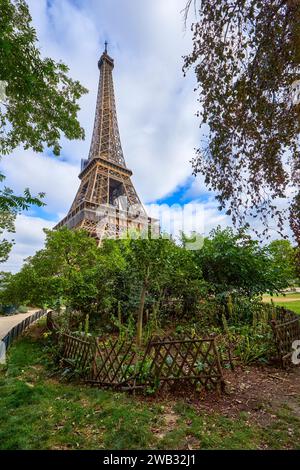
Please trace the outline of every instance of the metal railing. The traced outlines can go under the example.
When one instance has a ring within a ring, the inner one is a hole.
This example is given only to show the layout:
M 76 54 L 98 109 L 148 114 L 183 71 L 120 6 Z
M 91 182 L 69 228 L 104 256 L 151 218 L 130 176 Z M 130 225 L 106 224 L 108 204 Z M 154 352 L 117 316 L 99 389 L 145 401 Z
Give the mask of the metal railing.
M 40 310 L 29 316 L 19 323 L 12 328 L 1 340 L 5 345 L 7 351 L 9 347 L 14 339 L 15 339 L 21 334 L 33 323 L 39 319 L 47 314 L 47 310 Z

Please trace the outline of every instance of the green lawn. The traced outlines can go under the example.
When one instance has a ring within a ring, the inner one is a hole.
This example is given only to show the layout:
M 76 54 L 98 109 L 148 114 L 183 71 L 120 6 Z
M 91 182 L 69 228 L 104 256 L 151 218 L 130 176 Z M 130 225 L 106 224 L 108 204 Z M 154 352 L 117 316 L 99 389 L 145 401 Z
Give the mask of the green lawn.
M 300 314 L 300 301 L 295 301 L 291 302 L 274 302 L 276 305 L 284 307 L 297 313 L 298 314 Z
M 299 314 L 300 314 L 300 293 L 290 293 L 285 296 L 281 295 L 282 296 L 274 296 L 272 297 L 268 295 L 264 295 L 263 297 L 263 301 L 266 302 L 271 301 L 271 298 L 272 299 L 275 305 L 282 306 Z M 298 299 L 296 300 L 293 299 Z
M 300 419 L 294 416 L 289 409 L 281 408 L 273 425 L 261 427 L 254 423 L 249 423 L 249 416 L 241 414 L 235 419 L 212 413 L 199 412 L 181 399 L 170 403 L 170 398 L 163 400 L 147 400 L 126 395 L 77 385 L 58 382 L 49 366 L 49 358 L 44 349 L 44 340 L 27 337 L 18 341 L 9 352 L 8 365 L 0 369 L 0 449 L 177 449 L 228 449 L 289 448 L 300 449 Z

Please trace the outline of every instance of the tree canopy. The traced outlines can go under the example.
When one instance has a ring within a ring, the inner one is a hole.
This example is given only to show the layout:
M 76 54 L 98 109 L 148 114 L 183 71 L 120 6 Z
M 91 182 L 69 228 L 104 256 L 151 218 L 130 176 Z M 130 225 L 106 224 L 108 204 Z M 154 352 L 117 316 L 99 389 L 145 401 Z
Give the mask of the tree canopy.
M 0 156 L 9 154 L 18 146 L 38 152 L 42 152 L 46 147 L 52 150 L 55 155 L 59 155 L 61 150 L 60 139 L 62 134 L 71 139 L 79 139 L 84 137 L 84 132 L 77 119 L 77 114 L 79 109 L 78 100 L 87 90 L 77 81 L 72 80 L 68 75 L 68 67 L 49 58 L 42 58 L 38 45 L 36 33 L 32 25 L 32 21 L 27 4 L 24 0 L 0 0 Z M 4 236 L 4 232 L 15 232 L 14 222 L 17 214 L 33 205 L 42 206 L 43 193 L 34 198 L 27 187 L 22 195 L 15 195 L 9 187 L 3 187 L 0 191 L 0 236 Z M 7 261 L 13 242 L 3 238 L 0 242 L 0 262 Z M 3 184 L 5 176 L 0 173 L 0 183 Z
M 234 301 L 239 298 L 255 299 L 265 292 L 276 293 L 289 286 L 293 272 L 293 249 L 287 241 L 272 242 L 269 246 L 262 247 L 244 232 L 235 232 L 231 229 L 216 229 L 205 238 L 203 248 L 197 251 L 186 249 L 163 237 L 154 240 L 132 239 L 104 240 L 101 247 L 83 230 L 72 231 L 66 228 L 55 231 L 45 230 L 46 236 L 45 247 L 27 260 L 20 272 L 2 279 L 1 304 L 28 304 L 57 309 L 64 305 L 85 315 L 89 314 L 92 321 L 121 326 L 133 322 L 139 344 L 142 338 L 143 327 L 146 323 L 155 324 L 158 317 L 161 321 L 196 318 L 197 314 L 212 316 L 216 313 L 220 317 L 230 298 Z M 210 303 L 207 312 L 201 312 L 206 302 Z
M 6 84 L 6 98 L 0 106 L 0 154 L 8 154 L 21 144 L 26 150 L 30 148 L 41 153 L 46 146 L 53 150 L 54 154 L 59 155 L 61 147 L 60 143 L 61 133 L 70 139 L 79 139 L 84 137 L 84 132 L 77 119 L 77 115 L 79 108 L 77 101 L 87 90 L 77 81 L 72 80 L 68 75 L 68 68 L 65 64 L 56 62 L 50 58 L 42 58 L 38 46 L 36 32 L 32 25 L 32 21 L 27 4 L 24 0 L 0 0 L 0 80 Z
M 247 225 L 256 218 L 263 222 L 262 229 L 256 228 L 257 232 L 266 235 L 272 220 L 272 227 L 282 232 L 285 220 L 289 220 L 297 242 L 300 243 L 300 160 L 299 143 L 300 101 L 293 99 L 292 92 L 294 86 L 300 78 L 300 2 L 295 0 L 271 0 L 267 2 L 259 0 L 195 0 L 195 7 L 199 15 L 192 25 L 193 37 L 193 52 L 185 57 L 184 72 L 193 65 L 197 77 L 200 108 L 199 113 L 206 143 L 198 150 L 193 162 L 194 173 L 204 173 L 207 186 L 215 192 L 220 210 L 227 208 L 227 214 L 232 216 L 234 223 Z M 187 12 L 193 1 L 188 1 Z
M 258 241 L 254 240 L 243 230 L 236 233 L 230 228 L 223 230 L 217 228 L 211 232 L 209 237 L 205 237 L 202 249 L 194 253 L 197 262 L 201 267 L 204 279 L 210 286 L 214 294 L 224 296 L 234 293 L 238 295 L 245 295 L 251 297 L 263 294 L 267 292 L 272 294 L 288 287 L 295 276 L 294 250 L 288 241 L 282 240 L 275 241 L 265 246 L 261 246 Z
M 110 267 L 105 264 L 95 241 L 84 231 L 72 231 L 65 228 L 58 231 L 45 230 L 46 236 L 45 248 L 37 252 L 34 256 L 27 259 L 21 271 L 12 277 L 11 282 L 7 289 L 6 296 L 15 300 L 16 303 L 30 303 L 41 307 L 46 306 L 53 308 L 59 308 L 61 304 L 86 312 L 93 313 L 99 306 L 103 307 L 101 302 L 106 293 L 105 285 L 109 285 L 109 273 L 112 269 L 113 263 L 113 257 L 110 258 Z
M 281 278 L 284 283 L 291 285 L 294 283 L 298 276 L 297 271 L 298 260 L 297 259 L 297 249 L 292 246 L 289 240 L 274 240 L 269 244 L 268 249 L 271 260 L 272 260 L 273 268 L 272 268 L 276 275 L 280 274 Z

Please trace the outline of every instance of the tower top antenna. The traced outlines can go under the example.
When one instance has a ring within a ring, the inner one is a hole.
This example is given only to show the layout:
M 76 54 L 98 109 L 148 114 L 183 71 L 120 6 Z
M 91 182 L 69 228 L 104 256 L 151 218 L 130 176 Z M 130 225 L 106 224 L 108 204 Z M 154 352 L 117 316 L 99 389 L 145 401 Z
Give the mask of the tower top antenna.
M 105 53 L 107 53 L 107 49 L 108 43 L 109 42 L 105 41 Z

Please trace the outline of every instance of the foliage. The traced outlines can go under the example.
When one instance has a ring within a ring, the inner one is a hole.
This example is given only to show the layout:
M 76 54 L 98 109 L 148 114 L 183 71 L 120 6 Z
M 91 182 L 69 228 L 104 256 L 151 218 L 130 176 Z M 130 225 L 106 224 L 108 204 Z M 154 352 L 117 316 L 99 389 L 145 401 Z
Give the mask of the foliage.
M 46 247 L 27 260 L 19 273 L 3 277 L 0 298 L 2 304 L 30 304 L 59 310 L 62 305 L 66 306 L 62 327 L 83 331 L 83 320 L 88 318 L 88 329 L 95 334 L 96 330 L 104 334 L 117 330 L 123 339 L 131 338 L 136 335 L 138 344 L 149 339 L 154 334 L 164 334 L 165 329 L 173 330 L 175 322 L 180 330 L 186 321 L 189 325 L 189 335 L 200 335 L 222 325 L 222 316 L 226 316 L 229 325 L 250 325 L 254 316 L 263 318 L 263 307 L 258 296 L 265 292 L 276 292 L 288 285 L 293 267 L 288 261 L 293 250 L 286 242 L 275 243 L 262 247 L 243 232 L 234 233 L 231 229 L 215 229 L 204 241 L 203 248 L 197 252 L 188 250 L 163 237 L 154 240 L 134 239 L 105 240 L 100 248 L 85 231 L 73 231 L 63 228 L 57 231 L 46 231 Z
M 236 343 L 234 353 L 242 363 L 249 364 L 258 362 L 267 364 L 271 357 L 275 355 L 275 352 L 273 336 L 270 326 L 260 323 L 255 326 L 245 325 L 239 328 L 235 327 L 232 327 L 233 343 Z
M 293 285 L 297 277 L 297 263 L 296 250 L 291 244 L 289 240 L 275 240 L 270 243 L 268 248 L 269 252 L 272 262 L 272 270 L 286 280 L 289 286 Z
M 116 243 L 107 240 L 105 248 L 118 246 L 125 260 L 126 268 L 121 274 L 118 281 L 119 293 L 119 300 L 122 304 L 123 316 L 126 311 L 126 306 L 129 311 L 136 311 L 137 321 L 137 343 L 141 342 L 143 329 L 145 306 L 153 322 L 153 326 L 157 326 L 157 312 L 163 310 L 163 306 L 167 299 L 174 298 L 178 303 L 183 302 L 182 316 L 198 302 L 198 297 L 203 283 L 201 271 L 194 261 L 190 252 L 176 246 L 174 242 L 162 237 L 152 240 L 138 239 L 120 240 Z
M 37 152 L 42 152 L 45 146 L 52 149 L 55 155 L 59 155 L 61 147 L 59 142 L 62 134 L 71 139 L 84 138 L 84 132 L 77 119 L 77 115 L 79 108 L 77 101 L 86 91 L 78 81 L 73 81 L 68 75 L 68 67 L 62 63 L 57 63 L 49 58 L 42 59 L 38 46 L 36 33 L 31 23 L 31 18 L 27 4 L 24 0 L 0 0 L 0 86 L 5 84 L 5 94 L 4 99 L 0 101 L 0 155 L 5 155 L 10 153 L 21 144 L 25 149 L 31 148 Z M 25 189 L 23 196 L 16 196 L 10 188 L 4 187 L 0 192 L 0 237 L 5 232 L 15 232 L 14 224 L 16 215 L 23 210 L 27 210 L 32 205 L 43 206 L 41 199 L 45 196 L 41 194 L 36 197 L 31 196 L 29 189 Z M 0 262 L 7 261 L 13 242 L 5 238 L 0 241 Z M 0 174 L 0 182 L 3 183 L 4 175 Z
M 38 46 L 36 33 L 31 23 L 31 18 L 27 4 L 24 0 L 0 0 L 0 80 L 6 82 L 6 98 L 0 109 L 0 121 L 1 125 L 0 138 L 0 154 L 8 154 L 19 145 L 23 145 L 25 149 L 31 148 L 38 152 L 42 152 L 45 145 L 53 150 L 54 154 L 59 155 L 61 147 L 59 142 L 62 133 L 69 139 L 84 138 L 84 132 L 77 119 L 77 115 L 79 108 L 77 101 L 86 91 L 78 81 L 73 81 L 68 75 L 68 67 L 61 62 L 57 63 L 49 58 L 42 59 Z
M 283 269 L 284 261 L 284 257 L 279 254 L 274 245 L 262 247 L 259 242 L 252 239 L 242 230 L 235 233 L 232 229 L 228 228 L 224 230 L 217 228 L 211 232 L 209 237 L 205 238 L 202 250 L 193 252 L 197 264 L 201 267 L 204 279 L 211 287 L 212 293 L 218 296 L 219 300 L 225 304 L 228 311 L 228 295 L 231 294 L 253 297 L 268 292 L 277 292 L 284 288 L 288 287 L 290 279 L 290 271 L 286 272 Z
M 112 323 L 118 330 L 119 337 L 120 341 L 125 341 L 130 340 L 135 336 L 136 330 L 136 319 L 131 315 L 128 316 L 125 322 L 120 322 L 120 320 L 112 313 L 110 318 Z M 120 305 L 119 301 L 117 305 Z
M 97 293 L 101 296 L 101 292 L 97 292 L 93 281 L 96 275 L 99 252 L 95 241 L 87 236 L 85 231 L 72 231 L 63 229 L 55 232 L 46 230 L 46 243 L 45 248 L 39 251 L 32 257 L 28 258 L 21 271 L 14 276 L 10 285 L 5 294 L 8 298 L 13 297 L 19 302 L 26 301 L 38 306 L 48 306 L 54 308 L 63 303 L 70 307 L 81 309 L 85 312 L 85 305 L 90 306 L 89 300 L 94 298 Z
M 18 313 L 27 313 L 28 311 L 28 307 L 23 305 L 19 305 L 21 306 L 18 306 Z
M 299 221 L 300 207 L 299 178 L 300 166 L 299 139 L 300 106 L 298 101 L 292 102 L 292 84 L 300 79 L 300 2 L 293 0 L 273 0 L 266 2 L 259 0 L 195 0 L 195 7 L 200 15 L 192 26 L 193 36 L 193 52 L 185 58 L 184 69 L 194 66 L 198 84 L 199 99 L 201 106 L 200 116 L 203 132 L 208 134 L 203 148 L 199 148 L 193 163 L 194 173 L 203 173 L 210 189 L 216 192 L 220 210 L 227 207 L 227 214 L 232 216 L 234 222 L 249 226 L 249 219 L 258 217 L 263 223 L 262 234 L 266 234 L 270 217 L 277 222 L 280 232 L 287 217 L 296 239 L 300 243 Z M 282 202 L 286 198 L 290 203 L 286 210 L 282 210 Z M 187 10 L 193 1 L 188 0 Z M 262 231 L 256 227 L 256 232 Z

